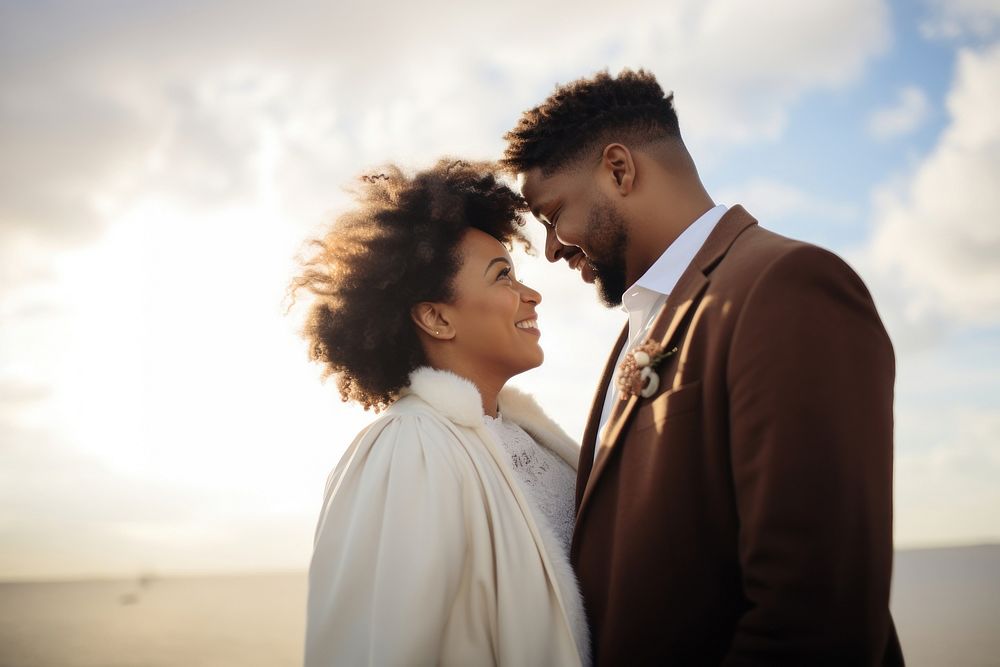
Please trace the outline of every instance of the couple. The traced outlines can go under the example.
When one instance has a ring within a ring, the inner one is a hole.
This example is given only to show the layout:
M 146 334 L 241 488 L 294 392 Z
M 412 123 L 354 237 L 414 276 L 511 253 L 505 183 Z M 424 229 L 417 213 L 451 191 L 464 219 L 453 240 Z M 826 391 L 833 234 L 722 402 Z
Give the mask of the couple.
M 306 330 L 313 357 L 335 376 L 342 395 L 382 414 L 357 436 L 329 479 L 310 565 L 306 665 L 617 665 L 898 665 L 903 660 L 888 609 L 891 561 L 893 349 L 862 280 L 834 254 L 764 230 L 744 208 L 717 206 L 707 193 L 681 138 L 672 102 L 650 74 L 625 70 L 615 78 L 604 73 L 561 87 L 510 130 L 501 166 L 522 181 L 522 196 L 507 188 L 488 165 L 444 161 L 412 178 L 395 169 L 364 178 L 357 205 L 320 240 L 295 284 L 317 295 Z M 508 250 L 527 241 L 519 228 L 526 209 L 545 227 L 547 260 L 564 260 L 612 306 L 622 306 L 629 316 L 598 385 L 581 448 L 527 395 L 505 385 L 510 378 L 543 362 L 536 316 L 543 295 L 518 280 Z

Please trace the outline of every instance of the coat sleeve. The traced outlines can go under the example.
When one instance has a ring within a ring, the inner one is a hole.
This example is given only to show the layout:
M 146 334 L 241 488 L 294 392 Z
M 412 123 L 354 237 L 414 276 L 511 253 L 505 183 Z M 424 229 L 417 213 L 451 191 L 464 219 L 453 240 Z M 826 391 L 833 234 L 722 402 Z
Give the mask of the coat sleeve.
M 881 661 L 889 631 L 888 603 L 892 555 L 892 465 L 894 357 L 892 347 L 869 294 L 858 276 L 835 255 L 814 247 L 803 247 L 776 260 L 757 279 L 735 326 L 727 378 L 730 393 L 731 465 L 740 523 L 739 556 L 748 608 L 740 619 L 725 665 L 875 664 Z
M 310 569 L 305 657 L 305 666 L 435 664 L 440 660 L 440 645 L 461 581 L 467 539 L 463 515 L 462 486 L 454 458 L 454 437 L 444 425 L 429 417 L 410 415 L 386 418 L 380 426 L 368 430 L 350 450 L 330 481 L 316 537 Z

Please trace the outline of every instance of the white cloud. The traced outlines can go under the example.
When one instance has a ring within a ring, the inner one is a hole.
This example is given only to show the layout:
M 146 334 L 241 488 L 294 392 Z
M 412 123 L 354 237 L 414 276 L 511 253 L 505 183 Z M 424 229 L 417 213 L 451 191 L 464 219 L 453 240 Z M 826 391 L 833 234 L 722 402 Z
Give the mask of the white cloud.
M 754 179 L 744 183 L 720 190 L 717 197 L 718 201 L 729 204 L 742 204 L 756 217 L 777 229 L 782 223 L 821 220 L 837 224 L 845 224 L 858 216 L 858 210 L 852 205 L 823 198 L 789 184 L 771 179 Z
M 1000 491 L 1000 414 L 996 410 L 950 409 L 925 412 L 909 410 L 899 414 L 895 474 L 895 533 L 898 546 L 907 547 L 970 543 L 995 539 L 1000 533 Z
M 915 86 L 907 86 L 900 89 L 896 101 L 893 106 L 876 110 L 870 116 L 868 126 L 870 134 L 878 140 L 883 141 L 910 134 L 921 126 L 927 118 L 930 108 L 927 96 L 921 89 Z
M 878 189 L 873 237 L 867 251 L 869 270 L 886 289 L 902 296 L 903 319 L 912 321 L 931 318 L 947 318 L 960 325 L 1000 325 L 1000 227 L 994 223 L 1000 206 L 1000 116 L 994 112 L 1000 105 L 1000 44 L 981 51 L 962 50 L 959 55 L 955 80 L 946 102 L 952 120 L 931 152 L 904 180 Z
M 810 92 L 848 86 L 891 39 L 884 0 L 744 3 L 730 0 L 663 2 L 643 0 L 624 9 L 594 0 L 563 6 L 517 0 L 485 13 L 475 3 L 401 3 L 363 6 L 294 1 L 263 6 L 232 2 L 126 3 L 105 14 L 72 2 L 5 6 L 0 31 L 5 56 L 0 61 L 0 276 L 3 280 L 0 337 L 0 380 L 8 385 L 0 412 L 27 423 L 4 432 L 22 445 L 3 450 L 5 507 L 34 497 L 35 529 L 16 516 L 3 537 L 20 540 L 17 554 L 0 563 L 0 571 L 70 567 L 36 526 L 65 530 L 59 489 L 47 487 L 45 472 L 57 460 L 90 462 L 57 470 L 78 511 L 69 543 L 81 544 L 80 563 L 96 563 L 103 552 L 122 549 L 116 564 L 194 568 L 190 554 L 252 552 L 240 540 L 205 541 L 199 537 L 250 523 L 277 503 L 301 526 L 312 522 L 326 473 L 368 415 L 336 403 L 331 387 L 321 388 L 278 308 L 294 249 L 325 211 L 345 203 L 341 189 L 359 170 L 390 160 L 418 167 L 445 153 L 490 158 L 503 149 L 501 137 L 523 110 L 547 97 L 553 86 L 607 67 L 646 66 L 676 93 L 685 133 L 693 143 L 751 143 L 779 138 L 795 101 Z M 592 289 L 563 267 L 530 260 L 518 268 L 529 283 L 543 287 L 541 315 L 547 366 L 514 382 L 535 392 L 567 430 L 579 436 L 604 359 L 622 318 L 598 306 Z M 300 567 L 308 539 L 272 557 Z M 785 211 L 806 205 L 796 194 L 783 190 Z M 156 537 L 185 534 L 167 550 Z M 572 31 L 555 30 L 573 9 Z M 90 488 L 102 490 L 101 502 L 85 502 Z M 283 544 L 262 530 L 251 540 Z M 115 504 L 128 507 L 125 517 L 107 510 Z M 157 494 L 173 497 L 164 511 Z M 41 439 L 45 452 L 27 445 Z
M 966 36 L 985 38 L 995 35 L 1000 25 L 1000 4 L 993 0 L 924 0 L 930 14 L 920 23 L 921 31 L 927 39 L 954 39 Z
M 675 24 L 672 31 L 661 29 L 655 47 L 635 59 L 648 59 L 666 87 L 675 89 L 683 129 L 699 140 L 723 145 L 729 142 L 750 143 L 777 139 L 784 130 L 791 107 L 807 91 L 837 89 L 858 78 L 871 58 L 887 50 L 892 40 L 886 3 L 857 1 L 840 3 L 831 1 L 804 3 L 778 0 L 764 3 L 719 2 L 705 3 L 702 11 L 692 12 L 690 22 Z
M 563 22 L 564 7 L 518 1 L 483 17 L 478 5 L 445 3 L 402 3 L 363 10 L 336 4 L 249 8 L 240 3 L 130 5 L 110 16 L 82 12 L 72 3 L 39 11 L 28 5 L 8 9 L 0 34 L 11 53 L 0 65 L 5 84 L 0 94 L 0 123 L 3 127 L 0 227 L 72 241 L 93 238 L 101 229 L 103 210 L 120 206 L 148 187 L 169 188 L 191 196 L 242 197 L 256 185 L 247 170 L 268 136 L 283 172 L 304 175 L 297 188 L 287 177 L 280 181 L 289 200 L 317 201 L 316 195 L 367 165 L 389 159 L 423 162 L 442 152 L 489 156 L 501 150 L 501 136 L 523 109 L 541 100 L 555 84 L 605 67 L 646 66 L 658 74 L 665 88 L 676 90 L 684 127 L 694 141 L 747 142 L 776 139 L 784 128 L 790 106 L 807 91 L 840 87 L 859 76 L 866 62 L 889 42 L 887 9 L 881 0 L 743 3 L 730 1 L 661 3 L 648 0 L 630 8 L 629 15 L 643 20 L 622 20 L 619 7 L 595 2 L 574 7 L 573 39 L 553 38 L 552 27 Z
M 996 481 L 1000 475 L 1000 413 L 997 408 L 996 339 L 1000 317 L 1000 229 L 993 223 L 1000 200 L 1000 121 L 994 111 L 1000 103 L 1000 43 L 980 50 L 960 49 L 946 105 L 951 119 L 931 151 L 907 172 L 876 188 L 872 239 L 859 258 L 897 349 L 896 536 L 899 546 L 922 546 L 995 540 L 1000 533 L 996 509 L 1000 504 Z

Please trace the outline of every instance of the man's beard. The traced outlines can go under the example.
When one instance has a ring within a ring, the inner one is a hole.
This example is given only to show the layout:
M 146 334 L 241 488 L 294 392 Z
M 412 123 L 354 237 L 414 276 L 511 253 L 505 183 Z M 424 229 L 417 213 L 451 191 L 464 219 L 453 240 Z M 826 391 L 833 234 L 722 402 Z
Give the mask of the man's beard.
M 626 286 L 625 256 L 628 238 L 625 220 L 608 200 L 602 199 L 590 211 L 587 224 L 587 244 L 592 254 L 588 254 L 589 261 L 594 270 L 595 280 L 601 302 L 609 308 L 620 306 Z

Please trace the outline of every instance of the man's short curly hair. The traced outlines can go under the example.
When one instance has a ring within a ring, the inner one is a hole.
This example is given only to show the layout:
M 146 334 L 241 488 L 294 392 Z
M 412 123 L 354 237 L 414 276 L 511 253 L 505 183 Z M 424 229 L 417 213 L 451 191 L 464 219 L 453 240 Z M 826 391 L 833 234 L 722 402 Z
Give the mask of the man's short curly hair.
M 607 71 L 557 87 L 553 94 L 540 105 L 523 113 L 516 127 L 504 136 L 508 146 L 499 164 L 510 173 L 522 173 L 538 167 L 547 175 L 584 155 L 588 151 L 615 141 L 647 142 L 680 137 L 677 115 L 673 106 L 673 94 L 666 95 L 652 74 L 642 69 L 635 71 L 625 69 L 616 77 L 610 76 Z
M 515 239 L 529 251 L 531 244 L 520 229 L 526 207 L 522 198 L 503 183 L 492 165 L 442 159 L 432 168 L 409 177 L 393 164 L 378 173 L 361 176 L 354 209 L 338 217 L 326 234 L 308 244 L 314 252 L 302 261 L 302 273 L 291 281 L 292 297 L 304 288 L 314 296 L 303 333 L 309 343 L 311 358 L 325 365 L 324 376 L 335 375 L 343 401 L 354 400 L 377 412 L 391 404 L 408 382 L 410 372 L 427 362 L 410 315 L 412 306 L 424 301 L 447 302 L 453 298 L 453 280 L 462 263 L 457 249 L 466 230 L 480 229 L 512 249 Z

